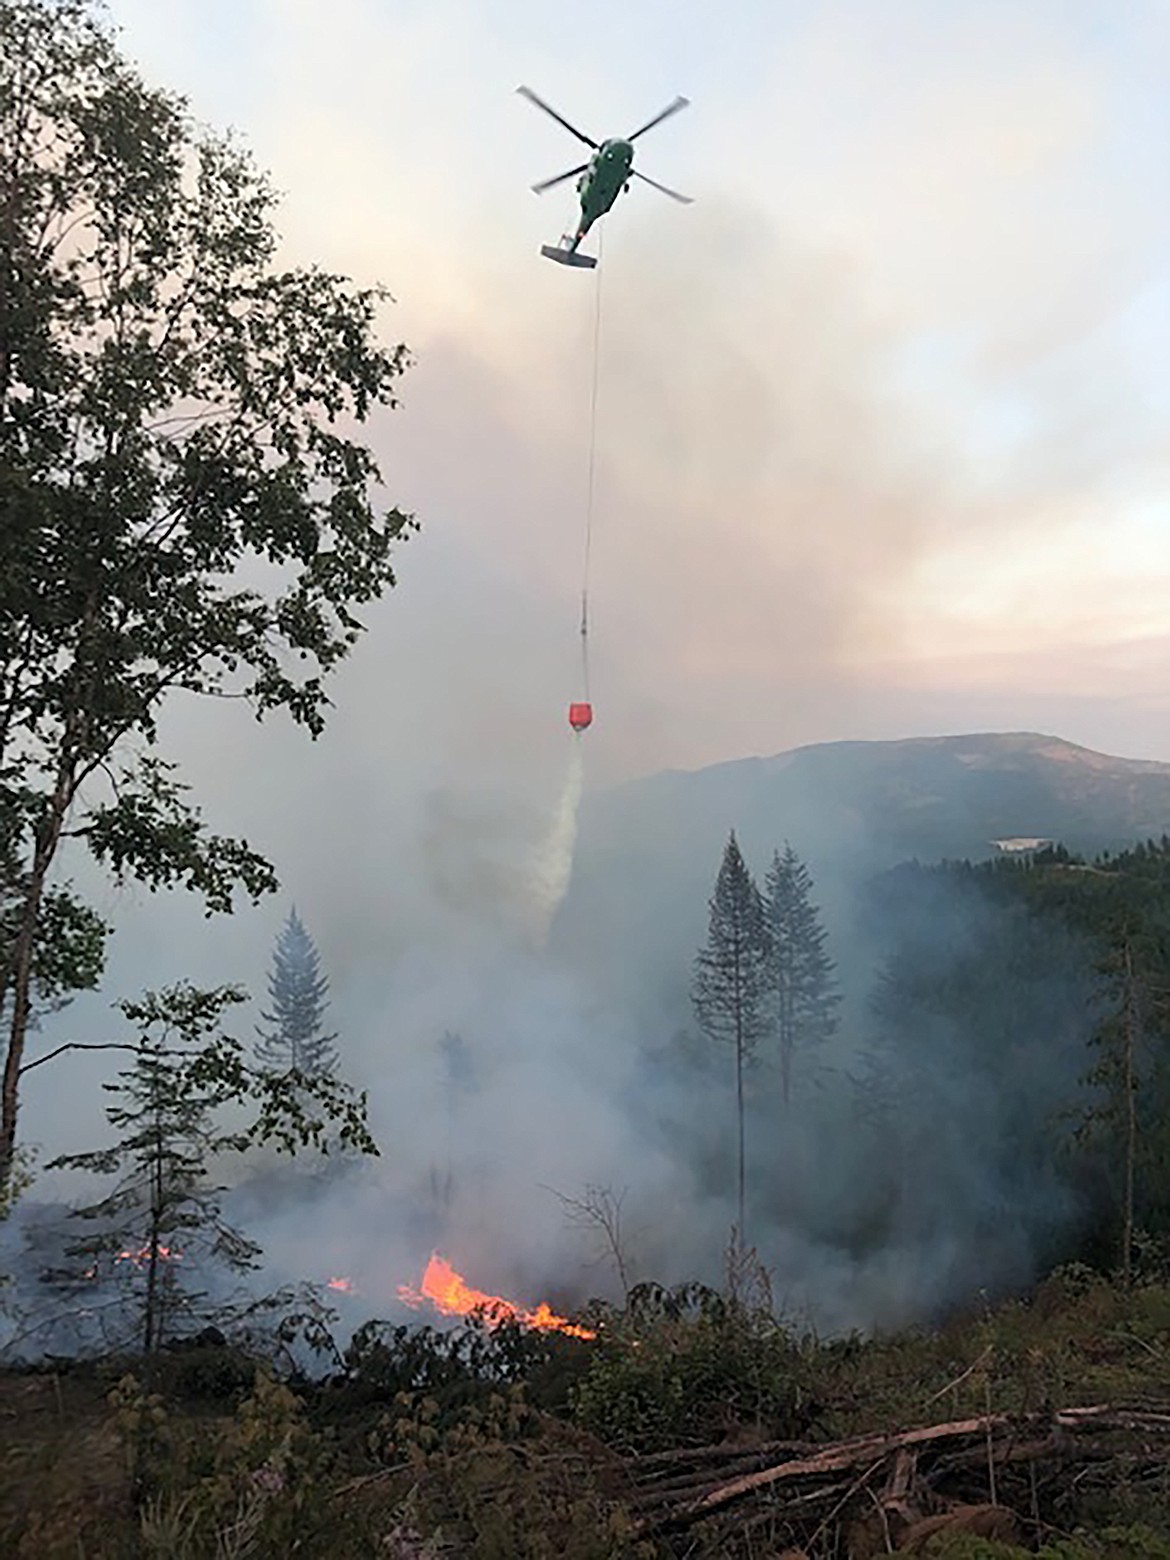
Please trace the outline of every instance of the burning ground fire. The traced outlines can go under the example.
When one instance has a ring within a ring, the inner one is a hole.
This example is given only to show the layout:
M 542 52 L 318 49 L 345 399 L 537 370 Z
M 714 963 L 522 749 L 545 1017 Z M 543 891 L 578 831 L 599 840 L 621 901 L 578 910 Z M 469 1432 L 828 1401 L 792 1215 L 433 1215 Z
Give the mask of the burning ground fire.
M 416 1309 L 429 1302 L 444 1316 L 467 1316 L 480 1309 L 493 1326 L 514 1323 L 533 1330 L 554 1331 L 585 1340 L 595 1339 L 598 1333 L 557 1314 L 543 1301 L 532 1310 L 474 1288 L 436 1251 L 427 1263 L 419 1288 L 401 1284 L 396 1291 L 403 1302 Z M 128 1262 L 139 1270 L 148 1264 L 151 1254 L 148 1245 L 137 1249 L 123 1249 L 114 1260 L 119 1263 Z M 336 1293 L 355 1296 L 360 1292 L 348 1276 L 331 1276 L 325 1286 Z M 183 1253 L 161 1244 L 156 1249 L 158 1260 L 170 1263 L 182 1262 Z M 93 1279 L 97 1277 L 97 1266 L 86 1270 L 85 1277 Z
M 135 1269 L 140 1271 L 149 1266 L 151 1258 L 151 1249 L 148 1244 L 136 1249 L 124 1248 L 114 1256 L 114 1264 L 131 1263 Z M 183 1261 L 183 1253 L 160 1243 L 155 1249 L 156 1261 L 164 1263 L 177 1263 Z M 96 1263 L 83 1270 L 81 1277 L 92 1281 L 98 1279 L 98 1267 Z
M 124 1249 L 115 1257 L 117 1262 L 130 1262 L 139 1268 L 146 1266 L 151 1258 L 151 1248 L 145 1245 L 137 1249 Z M 156 1259 L 165 1262 L 179 1262 L 183 1260 L 182 1253 L 161 1243 L 156 1249 Z
M 504 1299 L 472 1288 L 437 1251 L 431 1255 L 418 1290 L 408 1285 L 398 1285 L 398 1297 L 408 1305 L 417 1309 L 428 1300 L 441 1314 L 449 1316 L 468 1315 L 479 1308 L 496 1325 L 513 1322 L 532 1329 L 559 1331 L 567 1335 L 584 1339 L 594 1339 L 597 1333 L 556 1314 L 543 1302 L 531 1311 Z

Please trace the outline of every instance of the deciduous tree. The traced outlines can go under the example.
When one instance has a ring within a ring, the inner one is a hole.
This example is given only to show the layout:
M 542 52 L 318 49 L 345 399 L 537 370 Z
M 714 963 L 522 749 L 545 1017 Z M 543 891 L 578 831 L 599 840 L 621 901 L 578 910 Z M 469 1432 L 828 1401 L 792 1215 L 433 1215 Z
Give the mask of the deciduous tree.
M 386 294 L 319 269 L 278 264 L 272 188 L 235 141 L 196 129 L 181 99 L 147 85 L 121 55 L 88 0 L 0 0 L 0 707 L 0 844 L 5 872 L 0 910 L 0 1006 L 8 1036 L 0 1104 L 0 1186 L 8 1181 L 16 1143 L 19 1078 L 36 987 L 94 984 L 105 927 L 60 885 L 59 851 L 69 836 L 83 839 L 99 862 L 154 889 L 178 884 L 202 894 L 209 912 L 230 910 L 238 888 L 255 897 L 275 888 L 272 867 L 244 841 L 211 835 L 173 768 L 154 749 L 161 707 L 174 692 L 246 699 L 259 718 L 278 708 L 318 735 L 328 702 L 324 683 L 363 630 L 355 610 L 393 586 L 392 548 L 414 521 L 373 501 L 381 477 L 372 452 L 351 435 L 379 407 L 392 406 L 408 352 L 378 345 L 374 324 Z

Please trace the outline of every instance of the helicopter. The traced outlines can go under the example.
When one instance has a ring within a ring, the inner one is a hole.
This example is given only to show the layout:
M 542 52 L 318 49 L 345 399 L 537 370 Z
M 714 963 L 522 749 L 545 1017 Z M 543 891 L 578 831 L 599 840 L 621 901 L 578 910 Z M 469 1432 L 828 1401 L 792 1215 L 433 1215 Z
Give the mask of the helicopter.
M 597 258 L 580 253 L 579 246 L 593 224 L 613 206 L 619 193 L 628 190 L 631 176 L 638 178 L 679 202 L 689 204 L 692 199 L 653 180 L 633 167 L 634 140 L 688 105 L 689 99 L 680 96 L 627 138 L 612 138 L 599 143 L 584 134 L 526 86 L 519 86 L 517 92 L 548 114 L 574 136 L 593 150 L 593 155 L 587 162 L 531 187 L 538 194 L 576 176 L 581 210 L 576 231 L 563 237 L 560 246 L 542 245 L 540 254 L 559 263 L 579 267 L 595 267 Z

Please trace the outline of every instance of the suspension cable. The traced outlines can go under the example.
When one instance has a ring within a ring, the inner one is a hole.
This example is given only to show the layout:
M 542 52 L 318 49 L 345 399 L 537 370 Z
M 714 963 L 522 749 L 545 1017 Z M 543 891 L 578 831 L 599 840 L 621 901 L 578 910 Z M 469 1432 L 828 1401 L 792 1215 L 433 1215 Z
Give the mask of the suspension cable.
M 599 376 L 603 268 L 602 263 L 603 227 L 598 229 L 598 263 L 596 269 L 596 279 L 592 351 L 592 377 L 590 403 L 584 551 L 582 577 L 580 630 L 582 663 L 583 695 L 586 704 L 590 701 L 588 634 L 589 630 L 589 588 L 595 484 L 595 470 Z

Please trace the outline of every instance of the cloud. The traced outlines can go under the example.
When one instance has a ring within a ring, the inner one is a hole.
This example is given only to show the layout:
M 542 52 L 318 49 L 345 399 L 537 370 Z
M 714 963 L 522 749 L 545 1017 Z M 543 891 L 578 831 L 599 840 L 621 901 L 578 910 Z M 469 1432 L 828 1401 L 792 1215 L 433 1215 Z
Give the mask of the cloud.
M 804 723 L 775 734 L 770 708 L 834 700 L 843 723 L 856 703 L 847 680 L 894 654 L 929 658 L 965 610 L 947 576 L 985 577 L 985 632 L 1009 637 L 1127 633 L 1151 570 L 1148 547 L 1118 568 L 1103 605 L 1096 554 L 1080 540 L 1086 525 L 1112 531 L 1164 481 L 1165 436 L 1151 377 L 1164 371 L 1128 345 L 1170 241 L 1158 170 L 1156 59 L 1166 19 L 1138 4 L 1105 16 L 1097 3 L 933 7 L 920 2 L 746 11 L 734 36 L 699 13 L 602 5 L 565 56 L 566 23 L 525 0 L 482 14 L 464 0 L 386 8 L 345 0 L 324 22 L 316 6 L 268 1 L 195 28 L 183 85 L 210 81 L 229 41 L 255 59 L 253 76 L 233 75 L 236 112 L 284 190 L 287 253 L 388 280 L 400 300 L 386 326 L 418 348 L 421 365 L 405 383 L 406 411 L 378 427 L 391 488 L 429 521 L 418 551 L 447 571 L 441 631 L 463 614 L 475 575 L 510 618 L 485 655 L 481 614 L 467 619 L 474 652 L 463 719 L 475 728 L 488 688 L 523 720 L 549 696 L 516 650 L 548 633 L 549 663 L 570 663 L 572 601 L 579 585 L 593 279 L 540 263 L 535 249 L 564 225 L 572 191 L 533 200 L 525 186 L 575 144 L 511 93 L 526 78 L 596 132 L 683 86 L 695 106 L 644 147 L 650 170 L 699 196 L 683 211 L 639 186 L 607 221 L 594 601 L 601 690 L 656 735 L 616 750 L 603 719 L 596 732 L 600 773 L 727 752 L 811 735 Z M 139 0 L 122 0 L 117 10 L 163 49 Z M 1033 610 L 1021 617 L 1012 580 L 1037 579 Z M 1062 589 L 1046 610 L 1044 583 L 1059 575 Z M 713 741 L 696 744 L 696 713 Z

